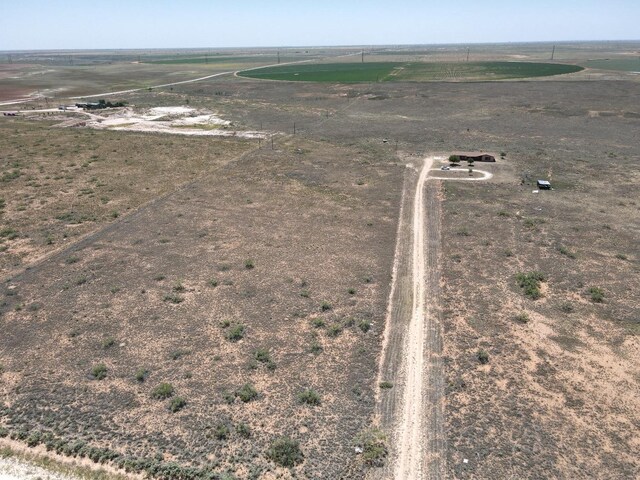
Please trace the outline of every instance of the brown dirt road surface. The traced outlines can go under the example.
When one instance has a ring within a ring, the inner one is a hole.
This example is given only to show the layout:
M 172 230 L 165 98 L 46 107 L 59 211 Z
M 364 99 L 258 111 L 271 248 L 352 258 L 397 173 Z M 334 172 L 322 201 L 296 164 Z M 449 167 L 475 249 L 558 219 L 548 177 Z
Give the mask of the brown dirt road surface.
M 384 429 L 395 431 L 391 454 L 392 460 L 385 469 L 375 473 L 382 478 L 410 479 L 429 478 L 440 478 L 444 469 L 443 397 L 442 335 L 437 303 L 439 284 L 438 264 L 440 229 L 439 183 L 426 183 L 435 157 L 429 156 L 423 162 L 414 189 L 405 190 L 394 268 L 394 283 L 389 304 L 387 327 L 385 334 L 380 379 L 392 378 L 395 371 L 398 379 L 392 391 L 380 395 L 377 413 Z M 412 195 L 413 205 L 409 204 Z

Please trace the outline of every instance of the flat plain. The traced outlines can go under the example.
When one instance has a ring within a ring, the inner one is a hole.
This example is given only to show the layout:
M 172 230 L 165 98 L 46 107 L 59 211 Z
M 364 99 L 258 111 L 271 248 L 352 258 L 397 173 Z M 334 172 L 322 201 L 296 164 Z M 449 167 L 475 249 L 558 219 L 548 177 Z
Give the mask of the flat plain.
M 24 114 L 0 118 L 2 292 L 0 354 L 0 434 L 71 457 L 83 456 L 130 473 L 143 472 L 158 478 L 378 478 L 393 459 L 394 433 L 376 414 L 379 402 L 402 387 L 393 377 L 377 378 L 404 192 L 410 191 L 423 158 L 434 154 L 444 160 L 455 151 L 482 150 L 496 153 L 498 162 L 481 166 L 494 176 L 474 183 L 427 179 L 429 200 L 438 202 L 439 239 L 433 252 L 440 269 L 440 294 L 431 300 L 442 325 L 445 453 L 441 478 L 633 478 L 638 473 L 638 371 L 640 301 L 636 287 L 640 278 L 638 165 L 640 153 L 635 137 L 640 119 L 640 86 L 636 75 L 589 69 L 539 80 L 464 82 L 278 82 L 227 75 L 196 82 L 108 97 L 143 115 L 151 108 L 183 106 L 229 120 L 237 132 L 262 132 L 262 137 L 215 137 L 103 130 L 82 126 L 84 113 L 41 112 L 53 98 L 35 97 Z M 114 64 L 94 67 L 119 78 L 94 82 L 81 66 L 63 68 L 80 72 L 72 91 L 88 94 L 119 90 L 146 68 L 176 78 L 199 77 L 225 70 L 209 64 Z M 512 46 L 477 51 L 482 60 L 500 62 L 521 54 L 532 62 L 544 61 L 546 46 L 511 52 Z M 563 64 L 583 65 L 587 58 L 616 56 L 600 47 L 573 45 L 557 52 Z M 391 57 L 442 57 L 443 64 L 467 53 L 463 48 L 439 54 L 410 49 L 370 54 L 386 62 Z M 325 63 L 353 63 L 360 51 L 333 51 Z M 44 89 L 61 89 L 69 73 L 42 77 Z M 283 437 L 289 442 L 291 465 L 274 453 Z M 549 179 L 555 189 L 534 193 L 536 179 Z M 523 277 L 537 279 L 537 291 L 521 287 Z M 247 69 L 247 63 L 235 59 L 231 70 Z

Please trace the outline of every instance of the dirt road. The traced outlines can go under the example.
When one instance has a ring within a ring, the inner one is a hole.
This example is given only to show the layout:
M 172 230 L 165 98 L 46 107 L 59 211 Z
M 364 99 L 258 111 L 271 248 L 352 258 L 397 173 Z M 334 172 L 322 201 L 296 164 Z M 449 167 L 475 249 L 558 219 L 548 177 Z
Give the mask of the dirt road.
M 428 180 L 435 158 L 431 156 L 424 159 L 419 171 L 410 170 L 406 179 L 405 198 L 401 209 L 393 281 L 380 369 L 380 381 L 393 380 L 394 388 L 378 395 L 378 413 L 382 429 L 393 433 L 390 443 L 390 458 L 386 467 L 372 474 L 371 478 L 392 479 L 441 479 L 444 466 L 443 392 L 442 340 L 438 301 L 440 282 L 438 263 L 440 235 L 440 182 Z

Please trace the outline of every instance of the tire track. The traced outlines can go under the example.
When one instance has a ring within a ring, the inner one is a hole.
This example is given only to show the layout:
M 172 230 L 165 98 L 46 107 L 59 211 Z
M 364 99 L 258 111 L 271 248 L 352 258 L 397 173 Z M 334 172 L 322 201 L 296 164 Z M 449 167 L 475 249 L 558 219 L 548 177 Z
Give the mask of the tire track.
M 424 161 L 417 177 L 410 179 L 415 188 L 406 188 L 401 210 L 393 280 L 383 344 L 379 380 L 394 379 L 397 387 L 378 396 L 378 416 L 382 429 L 393 432 L 388 465 L 382 469 L 371 473 L 370 478 L 396 479 L 400 480 L 437 479 L 444 477 L 445 443 L 443 414 L 444 410 L 444 381 L 440 311 L 438 301 L 440 289 L 439 257 L 440 247 L 440 182 L 426 182 L 435 158 L 427 157 Z

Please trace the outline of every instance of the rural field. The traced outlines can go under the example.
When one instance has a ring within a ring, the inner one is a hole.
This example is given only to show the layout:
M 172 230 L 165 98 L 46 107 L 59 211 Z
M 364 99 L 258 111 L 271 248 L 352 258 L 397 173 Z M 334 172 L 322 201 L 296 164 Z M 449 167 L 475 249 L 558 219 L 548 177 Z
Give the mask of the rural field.
M 636 478 L 639 472 L 640 300 L 639 161 L 640 77 L 606 62 L 630 57 L 640 44 L 560 44 L 551 63 L 547 45 L 476 46 L 466 62 L 467 49 L 422 47 L 362 49 L 218 52 L 198 51 L 79 53 L 71 66 L 66 53 L 38 59 L 35 54 L 0 65 L 2 100 L 30 100 L 0 107 L 17 115 L 0 117 L 0 477 L 9 462 L 39 461 L 71 478 L 252 479 L 343 479 Z M 77 102 L 77 94 L 127 105 L 93 111 L 56 109 Z M 496 163 L 462 162 L 447 171 L 449 155 L 469 150 L 494 154 Z M 538 179 L 550 180 L 553 190 L 537 190 Z

